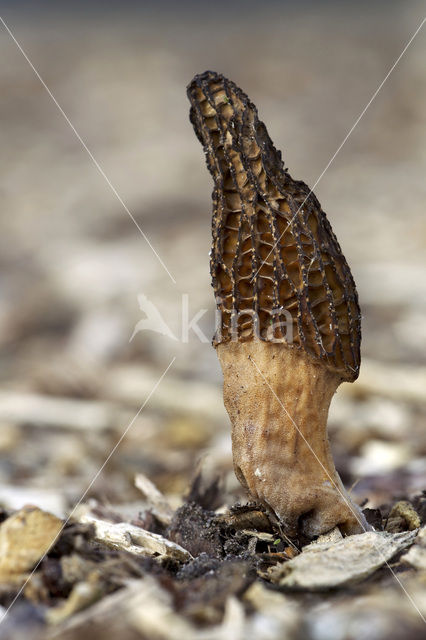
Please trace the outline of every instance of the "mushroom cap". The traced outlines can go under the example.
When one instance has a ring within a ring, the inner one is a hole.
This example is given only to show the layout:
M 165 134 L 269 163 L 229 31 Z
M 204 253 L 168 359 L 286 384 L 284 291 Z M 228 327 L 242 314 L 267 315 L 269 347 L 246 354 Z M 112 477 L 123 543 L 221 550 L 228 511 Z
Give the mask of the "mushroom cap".
M 208 168 L 214 180 L 211 263 L 211 274 L 220 320 L 213 342 L 260 340 L 278 342 L 302 350 L 348 381 L 354 381 L 358 377 L 360 362 L 361 318 L 356 289 L 351 272 L 320 203 L 305 183 L 293 179 L 284 166 L 280 152 L 276 150 L 263 123 L 259 120 L 256 107 L 242 90 L 223 76 L 207 70 L 193 79 L 187 90 L 191 105 L 190 120 L 204 149 Z

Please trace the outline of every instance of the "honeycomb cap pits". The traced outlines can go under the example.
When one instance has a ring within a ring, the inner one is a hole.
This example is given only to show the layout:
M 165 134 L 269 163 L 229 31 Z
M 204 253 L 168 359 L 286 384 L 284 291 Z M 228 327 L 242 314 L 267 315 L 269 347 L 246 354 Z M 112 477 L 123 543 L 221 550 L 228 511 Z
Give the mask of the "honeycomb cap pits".
M 282 342 L 303 350 L 348 381 L 357 379 L 360 363 L 361 318 L 355 284 L 351 272 L 320 203 L 304 182 L 293 179 L 285 168 L 279 151 L 275 149 L 264 124 L 259 120 L 256 107 L 242 90 L 223 76 L 208 70 L 193 79 L 187 90 L 191 104 L 190 119 L 204 149 L 208 168 L 214 180 L 211 265 L 212 281 L 221 322 L 214 338 L 215 345 L 232 340 L 247 341 L 255 338 L 266 341 Z

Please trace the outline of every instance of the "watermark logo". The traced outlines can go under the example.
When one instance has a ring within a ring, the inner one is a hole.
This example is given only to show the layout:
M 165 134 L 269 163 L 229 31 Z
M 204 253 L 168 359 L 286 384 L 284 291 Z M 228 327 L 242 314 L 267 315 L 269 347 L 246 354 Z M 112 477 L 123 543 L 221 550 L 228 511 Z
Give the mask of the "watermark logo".
M 146 317 L 137 322 L 129 342 L 131 342 L 138 333 L 147 330 L 155 332 L 168 337 L 178 342 L 178 339 L 171 330 L 163 318 L 155 305 L 143 294 L 138 294 L 137 298 L 140 309 L 145 313 Z
M 210 342 L 199 325 L 199 321 L 207 314 L 208 309 L 200 309 L 190 319 L 189 302 L 189 295 L 184 293 L 181 299 L 181 332 L 178 338 L 162 316 L 156 305 L 143 294 L 138 294 L 137 298 L 140 310 L 146 315 L 135 326 L 129 341 L 130 343 L 141 331 L 152 331 L 176 341 L 188 344 L 190 332 L 193 332 L 200 342 L 205 343 Z M 291 345 L 293 341 L 293 317 L 289 311 L 281 307 L 270 311 L 268 325 L 265 333 L 262 337 L 270 342 L 280 343 L 284 341 Z M 233 309 L 226 314 L 230 321 L 226 336 L 232 341 L 238 341 L 242 325 L 250 324 L 253 331 L 253 337 L 260 338 L 260 325 L 258 312 L 251 310 L 240 310 Z M 217 302 L 214 321 L 216 341 L 220 341 L 223 324 L 223 316 L 220 298 Z
M 179 339 L 170 328 L 153 302 L 148 299 L 146 295 L 142 294 L 137 294 L 138 302 L 140 309 L 144 312 L 146 317 L 138 321 L 130 338 L 129 342 L 131 342 L 137 334 L 143 331 L 149 330 L 170 338 L 175 341 L 179 341 Z M 188 344 L 189 340 L 190 331 L 193 331 L 202 344 L 210 342 L 198 324 L 201 318 L 207 313 L 207 309 L 200 309 L 190 320 L 189 309 L 189 294 L 182 294 L 181 307 L 181 332 L 180 341 Z

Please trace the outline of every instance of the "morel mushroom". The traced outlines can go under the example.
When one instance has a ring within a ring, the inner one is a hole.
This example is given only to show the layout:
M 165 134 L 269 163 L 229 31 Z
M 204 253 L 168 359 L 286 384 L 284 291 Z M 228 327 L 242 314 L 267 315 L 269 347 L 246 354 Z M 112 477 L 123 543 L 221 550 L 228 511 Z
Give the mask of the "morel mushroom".
M 284 165 L 253 105 L 241 89 L 221 75 L 208 71 L 195 77 L 188 87 L 191 122 L 204 149 L 208 168 L 214 180 L 211 267 L 212 280 L 220 321 L 214 340 L 224 377 L 224 402 L 231 420 L 234 467 L 238 479 L 251 495 L 277 517 L 286 532 L 291 535 L 301 531 L 310 538 L 338 525 L 344 533 L 354 533 L 368 527 L 360 509 L 350 500 L 335 469 L 327 438 L 327 416 L 331 399 L 341 381 L 354 381 L 358 375 L 360 363 L 360 309 L 352 275 L 329 223 L 318 201 L 305 183 L 292 179 Z

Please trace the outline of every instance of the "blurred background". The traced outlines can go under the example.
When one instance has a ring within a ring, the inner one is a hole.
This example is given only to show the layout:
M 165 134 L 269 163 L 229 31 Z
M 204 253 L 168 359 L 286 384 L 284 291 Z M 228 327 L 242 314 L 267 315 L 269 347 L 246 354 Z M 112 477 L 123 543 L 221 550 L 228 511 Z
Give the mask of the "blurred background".
M 187 2 L 0 2 L 2 17 L 101 168 L 103 177 L 6 29 L 1 24 L 0 52 L 1 182 L 0 287 L 1 382 L 0 399 L 0 504 L 11 509 L 31 502 L 64 516 L 76 502 L 174 357 L 174 362 L 88 493 L 109 505 L 132 503 L 140 496 L 132 484 L 135 472 L 143 472 L 178 503 L 200 460 L 225 474 L 230 499 L 242 496 L 232 472 L 229 421 L 222 404 L 220 371 L 214 349 L 190 330 L 188 342 L 182 342 L 182 295 L 187 294 L 189 318 L 206 308 L 198 324 L 210 342 L 214 321 L 214 300 L 210 285 L 209 260 L 212 186 L 200 147 L 189 122 L 185 87 L 195 74 L 211 68 L 234 80 L 253 100 L 292 176 L 313 185 L 421 22 L 425 8 L 422 2 Z M 356 499 L 374 508 L 394 496 L 405 496 L 425 488 L 426 342 L 426 113 L 425 28 L 413 42 L 315 189 L 356 279 L 363 313 L 362 372 L 358 383 L 342 385 L 331 407 L 330 426 L 337 466 Z M 145 317 L 137 299 L 142 295 L 152 302 L 178 340 L 149 331 L 138 332 L 130 342 L 136 323 Z M 137 229 L 123 203 L 166 265 L 168 273 Z

